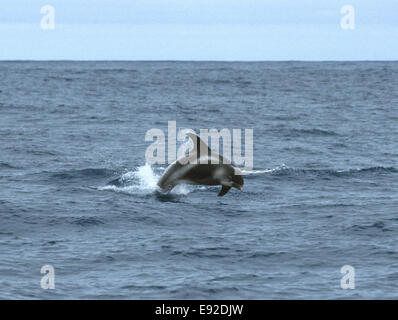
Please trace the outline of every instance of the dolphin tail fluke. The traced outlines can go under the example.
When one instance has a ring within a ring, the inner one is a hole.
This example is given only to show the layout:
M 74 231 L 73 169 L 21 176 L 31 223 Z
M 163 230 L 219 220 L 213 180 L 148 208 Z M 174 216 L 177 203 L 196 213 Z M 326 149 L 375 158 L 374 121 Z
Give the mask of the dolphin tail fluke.
M 219 197 L 223 196 L 228 193 L 231 188 L 231 187 L 223 185 L 222 184 L 222 188 L 218 195 L 219 196 L 221 196 Z

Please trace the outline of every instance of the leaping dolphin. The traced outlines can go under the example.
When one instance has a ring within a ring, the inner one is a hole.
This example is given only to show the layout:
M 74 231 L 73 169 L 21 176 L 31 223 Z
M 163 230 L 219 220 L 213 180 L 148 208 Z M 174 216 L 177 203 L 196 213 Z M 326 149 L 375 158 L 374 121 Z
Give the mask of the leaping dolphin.
M 164 191 L 171 191 L 177 185 L 183 183 L 195 185 L 210 185 L 208 186 L 220 185 L 223 187 L 217 196 L 224 196 L 233 187 L 242 190 L 244 182 L 240 171 L 231 165 L 229 160 L 214 152 L 194 133 L 187 133 L 194 143 L 194 149 L 190 151 L 188 156 L 183 157 L 177 160 L 168 167 L 163 175 L 158 182 L 158 186 Z M 201 151 L 204 151 L 202 156 Z

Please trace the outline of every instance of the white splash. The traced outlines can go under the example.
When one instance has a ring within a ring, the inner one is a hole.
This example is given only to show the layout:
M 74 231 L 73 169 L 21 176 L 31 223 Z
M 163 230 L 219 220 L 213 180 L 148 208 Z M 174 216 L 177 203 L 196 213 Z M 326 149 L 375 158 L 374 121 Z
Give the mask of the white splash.
M 138 194 L 145 195 L 153 193 L 160 191 L 157 185 L 157 183 L 161 176 L 161 174 L 156 174 L 153 169 L 148 163 L 143 166 L 139 166 L 136 170 L 127 172 L 120 177 L 119 180 L 122 186 L 109 185 L 99 188 L 99 190 L 112 191 L 124 193 L 129 194 Z M 192 190 L 186 185 L 178 185 L 172 190 L 171 194 L 184 195 L 189 194 Z
M 241 170 L 243 175 L 253 175 L 264 174 L 268 174 L 277 173 L 283 171 L 290 170 L 292 169 L 284 164 L 281 165 L 276 167 L 276 168 L 271 169 L 255 170 Z

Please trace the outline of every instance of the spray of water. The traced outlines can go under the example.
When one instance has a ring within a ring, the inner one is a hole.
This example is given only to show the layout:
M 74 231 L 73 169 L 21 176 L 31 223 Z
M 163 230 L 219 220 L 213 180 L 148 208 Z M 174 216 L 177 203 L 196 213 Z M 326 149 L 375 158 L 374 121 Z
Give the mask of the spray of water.
M 291 168 L 290 168 L 284 164 L 281 165 L 276 167 L 276 168 L 271 169 L 255 170 L 241 170 L 244 176 L 245 175 L 252 175 L 267 174 L 271 174 L 289 170 L 291 170 Z
M 161 176 L 161 174 L 156 174 L 152 167 L 148 164 L 143 165 L 145 166 L 141 166 L 132 171 L 127 172 L 122 175 L 119 179 L 119 185 L 109 185 L 99 188 L 101 190 L 112 191 L 130 194 L 139 195 L 146 195 L 154 193 L 160 191 L 157 185 L 157 183 Z M 173 189 L 171 193 L 179 195 L 185 195 L 191 192 L 192 190 L 189 186 L 185 185 L 179 185 Z

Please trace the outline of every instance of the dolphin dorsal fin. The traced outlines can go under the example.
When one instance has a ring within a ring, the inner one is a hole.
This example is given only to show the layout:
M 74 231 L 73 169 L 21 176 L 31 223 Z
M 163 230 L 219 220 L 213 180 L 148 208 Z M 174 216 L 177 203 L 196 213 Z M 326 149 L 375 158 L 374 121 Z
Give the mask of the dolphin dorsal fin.
M 201 153 L 201 149 L 203 152 L 207 152 L 206 151 L 208 152 L 202 155 L 211 155 L 211 150 L 208 146 L 200 137 L 193 133 L 190 132 L 186 134 L 190 137 L 194 144 L 194 149 L 192 150 L 192 154 L 196 154 L 197 159 L 198 159 L 202 156 Z

